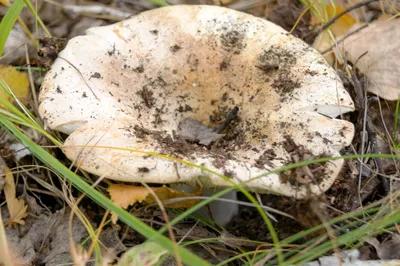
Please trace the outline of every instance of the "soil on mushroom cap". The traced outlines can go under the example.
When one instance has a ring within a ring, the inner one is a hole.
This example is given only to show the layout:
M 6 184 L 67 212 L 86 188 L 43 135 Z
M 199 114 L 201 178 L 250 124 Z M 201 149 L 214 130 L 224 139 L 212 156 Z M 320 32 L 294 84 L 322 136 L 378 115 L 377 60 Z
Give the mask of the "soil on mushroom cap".
M 231 48 L 236 47 L 240 49 L 241 47 L 242 49 L 242 41 L 244 37 L 244 33 L 242 33 L 236 30 L 230 30 L 232 31 L 228 31 L 220 36 L 221 43 L 224 47 Z
M 162 78 L 158 76 L 158 77 L 154 79 L 148 78 L 148 84 L 144 85 L 141 90 L 140 90 L 136 93 L 142 98 L 143 102 L 147 108 L 152 108 L 155 104 L 157 99 L 154 97 L 154 93 L 153 90 L 157 89 L 159 87 L 163 87 L 167 85 L 167 84 Z
M 310 184 L 312 183 L 316 184 L 320 184 L 328 175 L 327 170 L 327 166 L 328 162 L 323 162 L 321 163 L 316 163 L 296 168 L 286 171 L 282 172 L 279 174 L 281 182 L 284 183 L 288 182 L 292 185 L 297 186 Z M 290 135 L 284 135 L 285 141 L 282 142 L 283 148 L 289 153 L 291 157 L 291 161 L 286 164 L 296 163 L 313 159 L 328 157 L 330 156 L 323 154 L 316 156 L 302 145 L 297 145 Z
M 265 167 L 265 165 L 271 166 L 272 168 L 273 164 L 272 165 L 271 160 L 275 159 L 277 155 L 273 149 L 268 149 L 264 151 L 256 161 L 256 162 L 255 166 L 261 169 L 264 169 Z
M 203 155 L 212 159 L 213 164 L 216 168 L 221 169 L 225 172 L 229 172 L 229 176 L 234 176 L 234 174 L 225 169 L 227 160 L 237 160 L 235 153 L 240 150 L 251 150 L 252 146 L 246 139 L 245 133 L 240 125 L 241 121 L 240 117 L 229 124 L 224 136 L 218 139 L 213 143 L 208 146 L 200 145 L 195 141 L 186 139 L 175 133 L 173 137 L 163 132 L 150 130 L 137 126 L 134 127 L 135 136 L 139 138 L 145 138 L 149 136 L 156 140 L 164 154 L 178 158 L 182 158 L 195 159 L 195 156 Z M 311 184 L 319 184 L 328 176 L 327 167 L 327 163 L 317 163 L 293 169 L 279 174 L 282 183 L 289 183 L 295 187 L 307 186 Z M 285 141 L 276 145 L 282 145 L 285 150 L 290 154 L 291 160 L 287 164 L 300 162 L 316 158 L 327 157 L 327 155 L 322 154 L 317 156 L 303 146 L 295 143 L 291 136 L 285 135 Z M 274 167 L 272 161 L 277 158 L 273 149 L 267 149 L 264 151 L 256 151 L 261 154 L 258 160 L 256 160 L 253 166 L 262 169 L 266 169 L 266 166 Z
M 243 148 L 243 144 L 245 143 L 244 134 L 240 129 L 234 126 L 239 122 L 233 122 L 228 127 L 227 134 L 208 146 L 200 145 L 198 143 L 186 139 L 177 134 L 174 134 L 173 138 L 164 132 L 151 130 L 146 129 L 137 125 L 133 127 L 133 130 L 128 130 L 138 138 L 145 138 L 151 135 L 161 146 L 164 154 L 179 158 L 185 157 L 194 159 L 193 154 L 204 154 L 210 157 L 214 158 L 215 166 L 219 168 L 223 168 L 226 160 L 234 159 L 232 151 L 238 150 L 239 147 Z
M 226 171 L 226 164 L 228 160 L 240 160 L 244 158 L 237 158 L 237 151 L 252 150 L 260 154 L 259 158 L 253 162 L 252 166 L 261 169 L 275 168 L 273 161 L 277 159 L 276 154 L 273 149 L 259 150 L 255 150 L 248 138 L 259 134 L 256 128 L 252 128 L 246 121 L 242 121 L 239 109 L 239 115 L 228 126 L 224 132 L 224 136 L 217 139 L 209 145 L 200 145 L 198 141 L 194 138 L 190 139 L 181 136 L 178 129 L 171 136 L 165 132 L 161 131 L 145 129 L 138 126 L 134 126 L 135 136 L 139 138 L 145 138 L 149 136 L 156 140 L 159 144 L 163 154 L 178 158 L 195 159 L 195 155 L 211 158 L 213 165 L 217 168 Z M 326 163 L 319 163 L 280 173 L 280 178 L 283 183 L 290 183 L 296 187 L 307 186 L 311 184 L 320 184 L 328 175 Z M 288 164 L 328 156 L 320 155 L 314 155 L 311 151 L 306 149 L 303 145 L 299 145 L 287 134 L 284 141 L 275 144 L 275 146 L 282 146 L 292 159 L 284 163 Z M 224 93 L 220 99 L 213 102 L 210 104 L 218 105 L 216 110 L 209 116 L 209 128 L 217 128 L 227 118 L 228 114 L 232 111 L 231 100 L 228 93 Z M 266 140 L 269 136 L 263 136 Z M 245 127 L 242 123 L 247 123 Z M 231 172 L 230 176 L 234 176 Z
M 165 132 L 161 131 L 151 130 L 136 125 L 127 129 L 132 134 L 133 134 L 138 138 L 146 138 L 150 136 L 158 142 L 164 154 L 178 158 L 184 158 L 195 159 L 194 154 L 199 155 L 203 154 L 207 157 L 212 157 L 214 166 L 220 169 L 224 169 L 227 160 L 235 160 L 234 152 L 240 150 L 249 149 L 250 144 L 246 141 L 244 132 L 239 125 L 241 121 L 239 117 L 229 123 L 224 132 L 224 136 L 207 146 L 199 145 L 196 141 L 187 139 L 184 138 L 175 132 L 173 136 L 171 136 Z M 219 108 L 219 112 L 215 112 L 210 117 L 214 125 L 217 126 L 225 120 L 227 116 L 227 112 L 224 110 L 230 110 L 227 106 Z
M 280 49 L 281 48 L 273 46 L 265 51 L 259 56 L 258 63 L 257 67 L 262 70 L 265 74 L 269 76 L 274 77 L 273 82 L 271 86 L 281 97 L 285 96 L 290 93 L 294 90 L 300 87 L 301 84 L 295 79 L 291 69 L 297 63 L 297 59 L 296 55 L 288 51 Z

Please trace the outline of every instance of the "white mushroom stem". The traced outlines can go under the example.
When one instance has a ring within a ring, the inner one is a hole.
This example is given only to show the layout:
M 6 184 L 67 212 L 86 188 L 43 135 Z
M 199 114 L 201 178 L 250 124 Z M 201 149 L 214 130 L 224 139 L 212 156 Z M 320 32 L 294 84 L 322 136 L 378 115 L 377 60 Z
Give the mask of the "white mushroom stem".
M 221 201 L 217 200 L 213 201 L 206 207 L 200 209 L 196 214 L 205 218 L 212 218 L 216 222 L 223 226 L 227 225 L 239 212 L 239 205 L 234 202 L 238 200 L 236 191 L 231 191 L 222 196 L 221 199 L 232 201 L 233 202 Z M 183 191 L 187 193 L 193 193 L 197 188 L 183 184 L 176 184 L 170 186 L 174 189 Z M 219 190 L 212 188 L 207 188 L 203 190 L 203 196 L 211 197 Z

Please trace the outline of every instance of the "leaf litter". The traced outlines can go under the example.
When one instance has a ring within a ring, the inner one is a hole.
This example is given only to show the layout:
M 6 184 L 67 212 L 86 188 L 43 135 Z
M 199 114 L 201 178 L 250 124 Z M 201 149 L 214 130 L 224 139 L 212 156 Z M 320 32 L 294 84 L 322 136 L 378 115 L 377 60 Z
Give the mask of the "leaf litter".
M 390 18 L 383 16 L 367 26 L 367 27 L 350 36 L 344 40 L 343 44 L 339 45 L 336 53 L 340 51 L 343 54 L 347 54 L 349 59 L 361 73 L 365 74 L 368 79 L 367 88 L 368 92 L 375 94 L 387 100 L 394 101 L 400 97 L 400 42 L 400 19 Z M 350 29 L 349 32 L 353 31 L 356 27 L 360 28 L 360 24 L 357 24 Z
M 29 205 L 28 211 L 31 215 L 27 216 L 25 224 L 15 228 L 6 227 L 6 233 L 9 244 L 17 253 L 25 265 L 47 265 L 45 266 L 61 265 L 71 261 L 69 237 L 71 233 L 74 243 L 79 243 L 88 236 L 86 229 L 79 219 L 74 216 L 72 223 L 72 231 L 69 230 L 69 221 L 70 209 L 62 209 L 51 214 L 43 208 L 36 204 L 36 200 L 27 194 L 25 196 Z M 2 209 L 2 216 L 9 216 Z
M 48 246 L 48 241 L 43 239 L 44 237 L 40 235 L 45 233 L 45 225 L 50 225 L 54 223 L 55 222 L 51 222 L 52 219 L 56 221 L 56 213 L 51 213 L 45 210 L 39 206 L 34 207 L 33 208 L 31 203 L 32 201 L 36 203 L 36 200 L 33 198 L 27 195 L 24 196 L 26 202 L 29 206 L 27 210 L 29 214 L 33 213 L 38 216 L 35 219 L 36 222 L 32 222 L 31 219 L 32 219 L 31 215 L 28 215 L 25 220 L 26 224 L 21 226 L 25 231 L 22 233 L 26 235 L 19 236 L 15 242 L 16 243 L 24 243 L 24 241 L 30 242 L 30 239 L 36 239 L 40 242 L 44 243 L 43 245 L 45 248 L 47 244 Z M 212 128 L 209 128 L 206 126 L 197 121 L 198 123 L 194 122 L 195 125 L 200 123 L 203 127 L 200 131 L 204 130 L 204 132 L 200 133 L 193 133 L 191 128 L 196 128 L 196 125 L 194 126 L 186 126 L 186 131 L 189 131 L 189 139 L 187 140 L 193 139 L 194 141 L 198 141 L 199 144 L 204 145 L 206 145 L 201 143 L 202 142 L 209 143 L 209 141 L 213 142 L 218 140 L 219 136 L 215 135 L 216 134 L 211 134 L 211 137 L 207 137 L 207 134 L 215 132 Z M 36 250 L 28 249 L 27 250 L 23 247 L 18 250 L 24 250 L 24 252 L 22 253 L 29 255 L 30 250 L 32 253 L 30 254 L 39 254 Z M 9 236 L 12 231 L 11 235 L 13 234 L 15 235 L 10 238 L 14 239 L 16 232 L 16 230 L 11 228 L 7 228 L 7 233 Z M 384 242 L 383 243 L 379 243 L 377 246 L 378 248 L 375 247 L 379 255 L 381 249 L 381 252 L 385 247 L 386 246 L 382 245 Z M 254 220 L 254 213 L 250 214 L 248 214 L 241 212 L 242 217 L 243 216 L 248 216 L 250 220 Z M 43 223 L 45 224 L 35 235 L 34 232 L 28 232 L 29 228 L 30 228 L 30 231 L 36 231 L 37 228 L 39 228 L 39 223 Z M 39 260 L 34 259 L 35 255 L 33 256 L 31 261 L 37 262 L 38 261 L 43 261 L 42 258 L 47 257 L 42 254 Z M 242 244 L 241 242 L 241 238 L 238 238 L 240 239 L 232 244 L 240 246 Z M 334 186 L 334 189 L 342 190 L 342 191 L 339 192 L 343 194 L 343 192 L 343 188 L 339 186 Z M 59 238 L 62 242 L 67 243 L 68 236 L 67 234 L 63 241 L 61 237 Z M 6 210 L 4 207 L 1 212 L 4 213 L 3 217 L 7 218 Z M 243 225 L 244 223 L 246 227 L 252 227 L 254 228 L 258 226 L 252 226 L 249 224 L 245 224 L 247 222 L 243 222 Z M 60 226 L 62 227 L 55 227 L 62 229 L 58 231 L 63 231 L 67 232 L 69 230 L 63 230 L 64 227 Z M 203 236 L 201 234 L 197 234 L 199 235 L 193 234 L 200 237 L 207 238 L 207 236 Z M 66 220 L 68 220 L 64 218 L 69 216 L 64 213 L 65 214 L 61 216 Z M 390 42 L 394 41 L 393 38 L 389 40 L 386 40 L 386 42 Z M 79 226 L 74 223 L 73 228 L 78 227 L 79 229 Z M 0 187 L 1 185 L 2 180 L 5 182 L 0 176 Z M 368 76 L 368 72 L 370 68 L 364 73 Z M 73 232 L 73 235 L 80 235 L 76 232 Z M 61 261 L 60 259 L 59 263 L 64 263 L 67 261 Z M 47 261 L 46 265 L 53 265 L 48 262 Z M 54 13 L 55 12 L 51 12 L 52 18 Z M 32 235 L 28 238 L 27 236 L 28 234 Z M 33 241 L 31 241 L 31 246 L 33 246 Z M 57 28 L 58 32 L 63 31 L 58 29 Z M 382 254 L 381 253 L 380 258 L 384 257 L 386 256 L 381 256 Z M 332 202 L 336 200 L 337 202 L 337 199 L 333 199 Z M 82 239 L 83 237 L 86 234 L 82 234 Z M 69 251 L 66 247 L 67 252 L 66 253 L 70 252 Z M 363 58 L 358 62 L 362 62 Z M 349 171 L 349 169 L 345 169 L 345 171 Z M 54 234 L 49 234 L 47 235 L 51 236 Z M 221 238 L 225 237 L 221 234 Z M 55 244 L 53 248 L 57 248 Z M 392 53 L 389 50 L 388 54 Z M 190 124 L 193 123 L 193 121 L 188 123 Z M 18 244 L 17 247 L 23 244 Z M 105 22 L 102 20 L 97 20 L 100 21 Z M 360 41 L 356 41 L 360 43 L 362 42 Z M 368 43 L 364 43 L 365 46 Z M 381 48 L 385 50 L 385 47 Z M 33 209 L 37 209 L 34 212 Z M 32 199 L 28 200 L 29 197 Z M 109 227 L 105 230 L 110 229 Z M 259 225 L 262 226 L 262 223 Z M 31 226 L 31 227 L 28 227 L 28 225 Z M 277 2 L 281 2 L 283 1 L 279 1 Z M 56 264 L 59 262 L 55 262 Z M 369 53 L 368 51 L 367 56 Z M 385 85 L 384 88 L 386 89 Z M 344 174 L 343 179 L 345 176 Z M 57 213 L 60 215 L 62 214 Z M 75 241 L 79 241 L 79 238 L 78 240 Z M 376 245 L 371 244 L 374 246 Z M 39 251 L 41 252 L 40 248 Z M 63 250 L 62 247 L 61 250 Z M 380 38 L 379 36 L 378 39 Z M 389 242 L 391 241 L 386 241 Z

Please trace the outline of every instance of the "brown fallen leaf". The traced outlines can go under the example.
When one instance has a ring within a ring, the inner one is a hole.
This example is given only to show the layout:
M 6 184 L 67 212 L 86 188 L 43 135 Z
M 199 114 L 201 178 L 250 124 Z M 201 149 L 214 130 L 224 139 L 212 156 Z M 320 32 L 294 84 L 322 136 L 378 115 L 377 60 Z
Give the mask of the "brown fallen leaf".
M 5 176 L 6 174 L 5 180 L 4 191 L 8 209 L 9 210 L 10 218 L 4 225 L 9 225 L 20 224 L 22 225 L 26 223 L 23 219 L 27 216 L 27 207 L 28 207 L 25 203 L 23 199 L 16 199 L 16 189 L 12 173 L 9 168 L 5 167 Z
M 366 240 L 366 242 L 373 246 L 375 249 L 379 258 L 383 260 L 385 260 L 400 259 L 400 253 L 398 252 L 400 249 L 400 235 L 396 234 L 393 234 L 392 239 L 381 243 L 375 238 L 370 238 Z
M 71 255 L 71 251 L 70 240 L 72 236 L 72 243 L 80 243 L 89 236 L 85 226 L 75 214 L 72 220 L 72 231 L 69 226 L 70 220 L 70 209 L 63 209 L 50 213 L 44 208 L 40 211 L 35 213 L 35 215 L 29 215 L 25 220 L 25 225 L 22 225 L 17 228 L 6 228 L 6 236 L 10 246 L 18 257 L 13 257 L 15 262 L 18 258 L 22 265 L 79 265 L 73 262 Z M 32 205 L 29 205 L 28 210 L 32 212 Z M 3 254 L 0 250 L 0 262 Z M 19 265 L 15 263 L 13 266 Z
M 341 54 L 347 53 L 349 59 L 362 73 L 366 75 L 368 79 L 367 90 L 387 100 L 398 100 L 400 93 L 400 81 L 399 77 L 400 73 L 400 19 L 393 19 L 389 20 L 382 18 L 377 21 L 373 22 L 369 26 L 350 36 L 344 40 L 343 44 L 339 45 Z M 353 27 L 348 31 L 350 32 L 354 30 Z
M 111 199 L 116 205 L 125 209 L 130 205 L 132 205 L 138 202 L 145 202 L 148 204 L 157 203 L 153 196 L 147 188 L 143 187 L 127 185 L 119 184 L 111 184 L 108 189 Z M 161 201 L 177 198 L 187 197 L 192 196 L 199 196 L 202 194 L 202 190 L 200 189 L 191 194 L 176 190 L 170 188 L 165 186 L 160 187 L 153 187 L 151 188 L 157 196 Z M 166 204 L 165 203 L 164 207 L 175 208 L 189 208 L 195 205 L 199 200 L 185 200 L 177 202 Z M 112 220 L 115 224 L 117 217 L 113 212 L 112 216 Z

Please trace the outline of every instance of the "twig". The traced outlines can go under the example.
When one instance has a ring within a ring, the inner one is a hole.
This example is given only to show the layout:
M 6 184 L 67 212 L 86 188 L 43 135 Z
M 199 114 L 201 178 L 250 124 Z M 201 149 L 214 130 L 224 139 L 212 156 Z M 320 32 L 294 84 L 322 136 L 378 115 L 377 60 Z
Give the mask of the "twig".
M 364 56 L 368 54 L 369 51 L 366 51 L 358 57 L 354 64 L 355 68 L 356 67 L 358 63 Z
M 335 16 L 329 21 L 324 25 L 322 26 L 320 30 L 317 31 L 312 33 L 305 37 L 305 39 L 309 40 L 313 40 L 315 38 L 322 32 L 328 28 L 340 18 L 344 15 L 356 9 L 373 2 L 380 1 L 378 0 L 365 0 L 367 1 L 360 2 L 354 5 L 349 7 L 340 13 Z
M 367 121 L 366 128 L 368 135 L 369 140 L 371 144 L 372 153 L 381 153 L 378 149 L 377 138 L 377 134 L 376 132 L 371 125 L 372 124 L 371 119 L 369 116 Z M 384 191 L 384 195 L 387 195 L 390 191 L 390 186 L 388 181 L 385 176 L 380 173 L 383 171 L 383 167 L 382 160 L 379 158 L 375 158 L 376 165 L 378 169 L 378 175 L 380 182 L 381 180 L 382 187 Z
M 345 40 L 349 37 L 353 35 L 363 29 L 367 27 L 368 25 L 369 24 L 365 24 L 355 30 L 347 34 L 340 39 L 338 40 L 328 48 L 321 52 L 322 55 L 324 55 L 334 48 L 336 46 Z
M 378 149 L 377 140 L 377 134 L 373 128 L 371 119 L 367 113 L 368 103 L 363 105 L 364 100 L 363 97 L 365 94 L 364 82 L 361 82 L 353 72 L 352 77 L 353 83 L 357 91 L 357 102 L 359 106 L 360 113 L 360 117 L 364 122 L 366 131 L 368 135 L 368 140 L 371 145 L 372 153 L 380 153 Z M 377 175 L 382 185 L 385 195 L 386 195 L 390 192 L 390 188 L 389 184 L 387 180 L 380 172 L 383 171 L 382 162 L 380 158 L 375 158 L 375 162 L 378 169 L 378 173 Z M 363 113 L 366 115 L 362 118 Z M 363 153 L 363 149 L 361 152 Z M 361 168 L 360 173 L 361 175 Z M 364 145 L 361 146 L 364 147 Z

